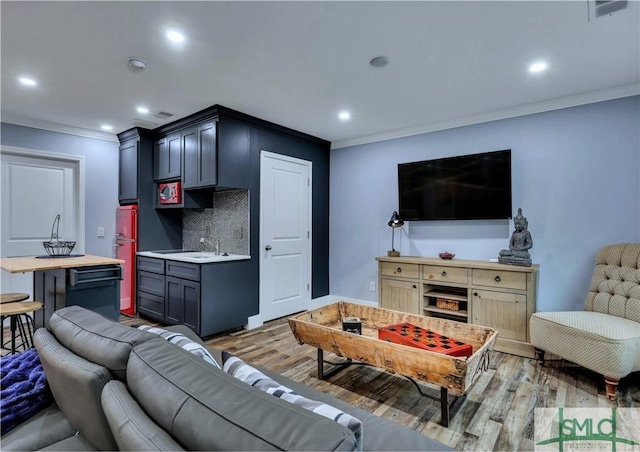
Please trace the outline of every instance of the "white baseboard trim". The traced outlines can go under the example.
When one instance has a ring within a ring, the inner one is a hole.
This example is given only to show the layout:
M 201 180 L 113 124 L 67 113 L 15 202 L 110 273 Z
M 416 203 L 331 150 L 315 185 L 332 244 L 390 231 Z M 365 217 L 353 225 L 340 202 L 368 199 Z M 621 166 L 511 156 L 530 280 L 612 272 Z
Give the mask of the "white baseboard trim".
M 341 301 L 377 307 L 379 303 L 366 300 L 356 299 L 335 295 L 328 295 L 311 300 L 310 310 L 314 309 L 331 304 Z
M 258 314 L 247 318 L 248 322 L 245 327 L 247 330 L 251 330 L 260 327 L 264 324 L 261 318 L 261 314 Z
M 354 299 L 352 298 L 334 295 L 328 295 L 320 297 L 311 300 L 310 305 L 308 310 L 312 310 L 341 301 L 377 307 L 379 303 L 366 300 Z M 251 330 L 263 326 L 264 322 L 262 321 L 261 314 L 258 314 L 247 318 L 246 330 Z

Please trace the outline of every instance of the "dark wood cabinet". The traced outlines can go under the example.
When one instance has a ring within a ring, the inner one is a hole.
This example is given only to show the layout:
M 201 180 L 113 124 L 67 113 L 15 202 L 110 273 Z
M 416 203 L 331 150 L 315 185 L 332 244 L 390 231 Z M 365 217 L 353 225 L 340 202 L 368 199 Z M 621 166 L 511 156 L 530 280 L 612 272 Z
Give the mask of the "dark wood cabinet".
M 119 200 L 120 204 L 126 204 L 137 203 L 139 198 L 139 180 L 138 176 L 139 160 L 139 140 L 136 138 L 122 142 L 119 148 Z
M 213 120 L 189 128 L 182 131 L 183 173 L 183 188 L 187 189 L 192 188 L 203 188 L 216 186 L 218 179 L 218 166 L 217 125 L 217 121 Z
M 159 140 L 155 143 L 154 152 L 154 180 L 158 181 L 160 180 L 179 179 L 182 174 L 182 158 L 181 137 L 181 133 L 174 133 Z
M 137 311 L 141 314 L 156 320 L 165 322 L 165 280 L 164 267 L 165 261 L 161 259 L 150 258 L 138 256 L 136 260 L 137 275 L 136 279 L 137 295 Z
M 165 304 L 165 322 L 173 324 L 184 324 L 191 328 L 196 334 L 200 334 L 200 310 L 201 300 L 200 283 L 198 282 L 170 276 L 166 276 Z

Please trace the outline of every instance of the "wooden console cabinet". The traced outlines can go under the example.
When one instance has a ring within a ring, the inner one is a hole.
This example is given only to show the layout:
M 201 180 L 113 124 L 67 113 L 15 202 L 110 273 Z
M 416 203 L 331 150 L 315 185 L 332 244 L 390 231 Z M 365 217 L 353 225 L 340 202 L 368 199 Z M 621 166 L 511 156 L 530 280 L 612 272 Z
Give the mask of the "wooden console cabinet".
M 523 267 L 476 260 L 444 260 L 437 258 L 409 257 L 377 257 L 378 267 L 379 307 L 417 314 L 440 317 L 494 328 L 498 331 L 496 350 L 533 358 L 534 353 L 529 336 L 529 318 L 536 308 L 536 296 L 539 266 Z M 457 309 L 447 309 L 442 306 L 457 305 Z

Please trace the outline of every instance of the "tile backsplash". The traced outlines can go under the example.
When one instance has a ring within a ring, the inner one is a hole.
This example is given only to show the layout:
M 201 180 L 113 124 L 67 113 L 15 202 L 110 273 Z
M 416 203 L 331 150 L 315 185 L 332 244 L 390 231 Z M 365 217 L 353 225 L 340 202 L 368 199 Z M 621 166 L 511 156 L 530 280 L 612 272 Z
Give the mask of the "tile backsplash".
M 219 240 L 221 253 L 249 255 L 249 190 L 231 190 L 214 192 L 213 208 L 201 211 L 191 210 L 184 210 L 183 227 L 183 249 L 188 249 L 206 251 L 214 251 L 215 240 Z M 201 238 L 205 239 L 204 243 L 199 242 Z

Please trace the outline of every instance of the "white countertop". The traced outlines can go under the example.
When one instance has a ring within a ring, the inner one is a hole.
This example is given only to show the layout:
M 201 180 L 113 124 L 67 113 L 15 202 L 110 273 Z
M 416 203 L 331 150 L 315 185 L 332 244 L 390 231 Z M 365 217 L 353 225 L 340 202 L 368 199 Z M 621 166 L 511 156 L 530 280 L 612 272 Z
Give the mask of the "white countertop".
M 234 261 L 251 259 L 250 255 L 229 254 L 225 253 L 218 255 L 212 252 L 198 251 L 171 252 L 160 250 L 158 251 L 152 251 L 138 252 L 137 255 L 147 257 L 186 262 L 193 263 L 203 264 Z

